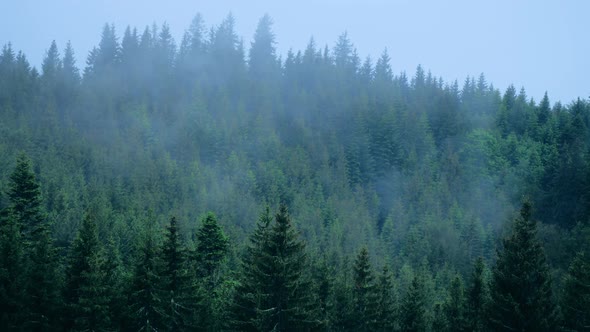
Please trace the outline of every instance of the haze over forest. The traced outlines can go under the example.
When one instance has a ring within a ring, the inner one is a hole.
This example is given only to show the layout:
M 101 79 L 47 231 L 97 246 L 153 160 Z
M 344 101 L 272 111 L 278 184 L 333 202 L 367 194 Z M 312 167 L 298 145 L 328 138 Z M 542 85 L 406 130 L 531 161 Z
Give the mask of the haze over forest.
M 361 3 L 354 0 L 305 0 L 294 2 L 263 0 L 252 1 L 230 0 L 207 1 L 179 0 L 165 4 L 157 0 L 110 0 L 92 1 L 60 0 L 50 1 L 23 0 L 3 2 L 0 12 L 0 44 L 11 41 L 16 49 L 22 50 L 27 54 L 32 65 L 39 67 L 51 41 L 55 40 L 61 49 L 70 40 L 75 49 L 78 64 L 84 64 L 88 53 L 99 41 L 98 31 L 105 22 L 113 23 L 118 31 L 122 33 L 127 25 L 142 27 L 146 25 L 167 23 L 175 40 L 179 42 L 195 11 L 201 12 L 207 26 L 217 24 L 231 11 L 236 17 L 236 31 L 247 47 L 254 36 L 257 20 L 266 12 L 274 19 L 278 53 L 284 59 L 289 49 L 304 49 L 312 35 L 319 47 L 333 45 L 337 36 L 347 30 L 362 60 L 368 55 L 376 60 L 385 47 L 392 57 L 392 67 L 395 73 L 403 71 L 411 75 L 419 63 L 447 81 L 460 80 L 483 73 L 498 89 L 505 90 L 511 83 L 518 89 L 524 86 L 529 96 L 539 102 L 546 90 L 553 102 L 560 101 L 565 104 L 578 97 L 590 97 L 590 88 L 586 79 L 590 70 L 586 54 L 590 54 L 590 44 L 585 42 L 590 26 L 586 13 L 590 12 L 590 3 L 582 0 L 545 2 L 541 5 L 535 0 L 479 2 L 464 0 L 450 1 L 368 0 Z
M 0 53 L 0 331 L 587 331 L 590 321 L 590 99 L 583 95 L 559 102 L 546 93 L 533 98 L 525 88 L 508 84 L 500 89 L 484 73 L 457 79 L 442 77 L 424 64 L 405 71 L 396 69 L 396 48 L 383 48 L 373 57 L 359 56 L 352 31 L 339 33 L 326 45 L 313 38 L 281 55 L 273 17 L 261 14 L 250 42 L 244 41 L 238 28 L 238 10 L 211 24 L 198 12 L 177 38 L 168 23 L 119 27 L 107 21 L 87 39 L 99 37 L 88 53 L 81 56 L 75 44 L 50 41 L 39 65 L 29 61 L 29 54 L 18 50 L 19 39 L 6 41 Z

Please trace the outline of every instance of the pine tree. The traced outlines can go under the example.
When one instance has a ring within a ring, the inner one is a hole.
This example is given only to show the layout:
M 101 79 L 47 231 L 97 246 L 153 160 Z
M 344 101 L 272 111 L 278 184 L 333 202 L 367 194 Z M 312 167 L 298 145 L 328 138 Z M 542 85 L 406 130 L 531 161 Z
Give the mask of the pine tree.
M 426 318 L 426 314 L 423 282 L 422 278 L 418 273 L 414 277 L 410 286 L 402 300 L 400 308 L 400 326 L 403 331 L 425 331 L 427 326 Z
M 460 275 L 456 275 L 453 279 L 451 283 L 448 296 L 446 301 L 444 305 L 444 309 L 447 321 L 449 325 L 450 331 L 465 331 L 465 300 L 463 284 L 462 280 Z
M 525 200 L 520 212 L 520 217 L 515 220 L 512 234 L 503 241 L 504 250 L 498 253 L 498 258 L 494 268 L 491 292 L 492 296 L 490 323 L 493 329 L 503 331 L 555 331 L 555 306 L 552 300 L 551 285 L 551 279 L 542 246 L 536 236 L 536 224 L 531 218 L 532 208 L 529 202 Z
M 256 224 L 256 228 L 250 237 L 249 242 L 242 259 L 238 281 L 234 294 L 231 311 L 232 311 L 232 318 L 231 325 L 235 330 L 246 331 L 257 331 L 257 308 L 262 304 L 266 297 L 262 293 L 262 287 L 265 286 L 264 281 L 263 266 L 259 266 L 263 263 L 262 259 L 265 242 L 268 241 L 268 234 L 272 220 L 270 210 L 268 206 L 260 216 Z
M 335 270 L 332 266 L 331 267 L 324 256 L 320 261 L 315 264 L 312 272 L 314 291 L 319 308 L 319 321 L 321 321 L 321 327 L 318 329 L 324 329 L 330 326 L 332 318 L 332 311 L 334 307 L 333 293 L 334 289 L 334 274 Z
M 396 301 L 394 295 L 393 277 L 387 265 L 385 265 L 379 277 L 377 286 L 378 296 L 377 319 L 375 327 L 375 331 L 391 331 L 395 330 L 396 316 Z
M 310 285 L 305 273 L 306 262 L 305 245 L 298 237 L 297 233 L 292 224 L 286 207 L 282 204 L 275 218 L 275 222 L 268 228 L 263 225 L 269 220 L 264 216 L 255 236 L 263 236 L 260 243 L 255 246 L 260 249 L 251 252 L 256 254 L 256 259 L 252 261 L 252 265 L 243 265 L 242 273 L 245 277 L 236 292 L 245 292 L 237 297 L 237 307 L 249 302 L 254 305 L 254 318 L 251 311 L 249 316 L 241 314 L 234 315 L 237 324 L 245 327 L 241 330 L 294 331 L 306 330 L 318 324 L 313 320 L 317 315 L 314 310 L 312 299 L 309 293 Z
M 378 307 L 378 300 L 373 272 L 370 264 L 368 251 L 366 247 L 363 247 L 357 256 L 353 268 L 353 277 L 354 281 L 353 294 L 353 302 L 354 310 L 351 314 L 355 317 L 353 319 L 356 323 L 355 330 L 360 331 L 369 331 L 373 330 L 376 324 L 376 318 Z
M 207 279 L 211 286 L 216 283 L 215 279 L 217 278 L 216 273 L 221 264 L 225 258 L 228 251 L 228 240 L 219 224 L 218 224 L 216 216 L 210 212 L 206 217 L 202 219 L 201 226 L 197 232 L 197 245 L 195 254 L 198 266 L 198 275 L 201 277 Z
M 6 209 L 0 212 L 0 316 L 0 330 L 7 331 L 16 330 L 20 323 L 22 316 L 25 293 L 24 291 L 25 271 L 25 266 L 24 247 L 21 240 L 21 228 L 16 219 L 10 212 L 10 210 Z
M 466 320 L 468 330 L 477 332 L 481 331 L 485 331 L 487 321 L 486 312 L 489 301 L 489 291 L 488 282 L 484 274 L 485 270 L 485 265 L 483 258 L 479 257 L 475 263 L 469 287 L 467 291 L 467 301 Z
M 158 331 L 165 328 L 164 323 L 166 319 L 166 311 L 167 307 L 164 301 L 161 278 L 162 264 L 158 252 L 158 245 L 155 232 L 152 225 L 149 224 L 142 237 L 138 255 L 135 262 L 131 283 L 129 305 L 132 326 L 130 328 L 147 332 L 152 331 Z
M 23 153 L 17 157 L 17 164 L 11 176 L 8 193 L 9 201 L 9 233 L 7 233 L 13 241 L 20 237 L 24 242 L 23 253 L 27 259 L 25 263 L 25 274 L 22 278 L 24 282 L 23 288 L 25 294 L 24 305 L 26 309 L 23 326 L 31 330 L 49 330 L 57 328 L 57 311 L 60 304 L 60 298 L 59 294 L 60 280 L 58 273 L 57 256 L 50 233 L 50 226 L 42 210 L 42 204 L 40 188 L 35 178 L 30 161 Z M 20 250 L 17 246 L 9 249 L 17 255 Z M 21 234 L 15 234 L 17 227 Z M 17 265 L 15 268 L 20 269 Z
M 37 226 L 29 255 L 30 259 L 28 270 L 27 287 L 27 301 L 24 303 L 27 311 L 27 317 L 24 326 L 26 330 L 37 331 L 48 331 L 57 330 L 58 324 L 58 309 L 61 305 L 61 301 L 60 290 L 61 286 L 58 268 L 58 259 L 57 255 L 50 232 L 48 223 L 46 221 Z
M 38 237 L 38 233 L 42 230 L 45 217 L 41 205 L 42 201 L 40 188 L 33 172 L 30 159 L 25 154 L 20 154 L 17 158 L 17 163 L 15 168 L 10 177 L 9 189 L 7 194 L 10 201 L 10 211 L 16 219 L 15 221 L 21 228 L 23 235 L 23 239 L 27 245 L 31 245 L 31 241 Z
M 200 300 L 197 295 L 198 288 L 196 286 L 194 276 L 189 271 L 186 248 L 181 240 L 177 223 L 176 218 L 172 217 L 166 231 L 162 252 L 162 258 L 164 265 L 162 276 L 164 283 L 163 287 L 165 306 L 167 306 L 167 311 L 166 318 L 167 322 L 166 327 L 173 331 L 183 331 L 195 326 L 197 320 L 195 316 L 197 307 Z
M 107 287 L 103 268 L 104 260 L 102 249 L 98 237 L 97 224 L 89 212 L 85 217 L 77 236 L 72 244 L 66 276 L 66 284 L 64 297 L 65 301 L 65 328 L 82 331 L 87 330 L 106 330 L 110 325 L 110 319 Z
M 564 290 L 562 298 L 562 303 L 561 307 L 563 315 L 564 323 L 566 330 L 577 331 L 586 331 L 590 330 L 590 261 L 583 252 L 579 252 L 575 257 L 570 266 L 567 274 L 564 280 Z
M 105 278 L 105 283 L 107 294 L 109 314 L 112 329 L 117 330 L 121 330 L 125 327 L 127 299 L 125 289 L 129 281 L 129 272 L 124 268 L 118 244 L 111 235 L 107 241 L 105 248 L 104 261 L 101 267 Z
M 277 80 L 280 68 L 276 56 L 275 43 L 276 43 L 274 34 L 272 31 L 272 20 L 269 15 L 264 15 L 259 21 L 249 53 L 249 69 L 253 78 L 263 81 L 266 80 Z

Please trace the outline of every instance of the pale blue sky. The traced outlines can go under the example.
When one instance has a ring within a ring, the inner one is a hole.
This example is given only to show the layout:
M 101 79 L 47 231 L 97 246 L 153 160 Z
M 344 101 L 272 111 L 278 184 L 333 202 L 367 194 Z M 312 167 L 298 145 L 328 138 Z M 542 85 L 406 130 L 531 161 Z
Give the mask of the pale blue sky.
M 352 0 L 248 1 L 223 0 L 207 1 L 105 0 L 101 1 L 81 0 L 0 0 L 0 45 L 11 41 L 15 50 L 24 50 L 33 65 L 38 66 L 51 41 L 55 39 L 61 49 L 70 39 L 76 51 L 81 68 L 90 48 L 98 43 L 101 29 L 105 22 L 114 23 L 120 35 L 127 24 L 141 28 L 154 22 L 169 24 L 177 43 L 196 12 L 201 12 L 209 26 L 220 23 L 230 10 L 237 19 L 238 34 L 249 44 L 259 18 L 266 12 L 274 19 L 279 52 L 284 55 L 288 49 L 303 49 L 312 35 L 320 46 L 327 44 L 332 47 L 338 36 L 346 30 L 362 58 L 370 54 L 375 60 L 386 46 L 391 56 L 394 72 L 406 71 L 411 77 L 418 63 L 449 82 L 457 78 L 462 83 L 467 75 L 477 76 L 483 71 L 489 81 L 503 90 L 512 82 L 518 89 L 524 85 L 528 94 L 538 101 L 546 89 L 552 102 L 559 100 L 567 104 L 579 96 L 587 99 L 590 95 L 590 1 L 581 0 L 543 1 L 517 1 L 511 0 L 491 1 L 418 1 Z

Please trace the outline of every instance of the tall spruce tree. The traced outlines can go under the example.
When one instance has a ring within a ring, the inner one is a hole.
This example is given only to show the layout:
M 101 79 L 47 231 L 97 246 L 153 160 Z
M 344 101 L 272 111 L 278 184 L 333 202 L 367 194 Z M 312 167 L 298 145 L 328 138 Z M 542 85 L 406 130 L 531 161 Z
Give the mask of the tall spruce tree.
M 106 276 L 103 269 L 104 259 L 103 252 L 98 237 L 97 226 L 93 216 L 87 212 L 77 236 L 72 245 L 67 270 L 64 298 L 65 302 L 64 323 L 65 330 L 72 330 L 83 331 L 87 330 L 94 331 L 107 330 L 110 326 L 109 302 L 106 282 Z
M 23 277 L 23 287 L 25 295 L 23 303 L 26 309 L 22 326 L 30 330 L 51 330 L 57 328 L 57 313 L 61 298 L 59 294 L 60 280 L 59 276 L 57 255 L 50 232 L 50 226 L 43 211 L 40 187 L 33 172 L 31 163 L 26 155 L 20 154 L 17 158 L 17 164 L 10 178 L 8 194 L 9 202 L 9 226 L 11 230 L 11 240 L 21 237 L 24 243 L 23 253 L 27 259 L 24 263 L 25 273 Z M 20 237 L 15 232 L 17 227 L 21 233 Z M 19 248 L 13 247 L 14 253 L 18 253 Z
M 444 309 L 446 318 L 450 331 L 465 331 L 465 298 L 463 284 L 462 280 L 460 275 L 456 275 L 453 279 L 451 283 L 448 296 L 446 301 L 444 305 Z
M 216 217 L 213 213 L 209 212 L 206 217 L 202 219 L 201 226 L 197 232 L 197 243 L 195 255 L 197 262 L 197 271 L 200 277 L 207 279 L 211 286 L 215 285 L 216 273 L 225 258 L 228 251 L 228 240 L 218 222 Z
M 583 252 L 579 252 L 575 257 L 570 266 L 567 274 L 564 280 L 564 286 L 561 307 L 563 315 L 565 329 L 569 331 L 586 331 L 590 330 L 590 260 Z
M 476 332 L 485 331 L 486 325 L 488 320 L 486 315 L 489 302 L 489 290 L 488 281 L 484 273 L 486 268 L 483 258 L 479 257 L 475 262 L 469 286 L 467 290 L 467 303 L 466 318 L 467 330 Z
M 426 331 L 427 327 L 424 290 L 423 280 L 418 272 L 414 277 L 405 295 L 402 300 L 400 308 L 400 326 L 402 330 L 410 332 L 413 331 Z
M 198 296 L 198 289 L 194 276 L 189 271 L 186 248 L 181 239 L 176 218 L 172 217 L 167 228 L 162 250 L 162 257 L 164 268 L 162 273 L 163 281 L 163 296 L 167 312 L 166 317 L 166 328 L 174 331 L 183 331 L 198 327 L 198 316 L 197 308 L 201 299 Z
M 254 312 L 250 312 L 249 316 L 241 314 L 234 315 L 237 324 L 243 324 L 244 330 L 289 331 L 295 331 L 308 330 L 320 322 L 314 321 L 316 314 L 309 291 L 311 286 L 305 273 L 306 263 L 305 245 L 298 237 L 297 233 L 291 222 L 286 206 L 281 205 L 273 223 L 269 228 L 263 225 L 269 221 L 264 216 L 255 236 L 262 236 L 261 242 L 255 246 L 260 249 L 251 252 L 256 254 L 256 258 L 252 261 L 252 265 L 243 265 L 242 275 L 247 276 L 237 291 L 246 292 L 237 298 L 237 307 L 248 302 L 254 305 Z
M 45 217 L 42 208 L 42 201 L 40 187 L 33 171 L 30 159 L 24 154 L 19 154 L 17 158 L 17 163 L 15 168 L 10 177 L 9 189 L 7 193 L 10 203 L 9 209 L 16 219 L 15 221 L 21 228 L 23 235 L 23 240 L 29 245 L 41 230 Z
M 376 288 L 375 279 L 370 262 L 367 248 L 363 247 L 357 256 L 353 268 L 353 279 L 354 283 L 353 292 L 353 304 L 354 310 L 351 314 L 355 317 L 353 319 L 356 323 L 355 330 L 360 331 L 371 331 L 375 329 L 376 322 L 378 311 L 378 296 Z
M 27 317 L 24 326 L 25 330 L 38 331 L 52 331 L 58 329 L 58 310 L 61 305 L 61 298 L 60 294 L 61 280 L 58 269 L 58 257 L 53 242 L 49 228 L 49 223 L 45 220 L 35 229 L 35 236 L 32 240 L 32 246 L 28 254 L 30 258 L 28 269 L 27 288 L 27 301 L 24 303 L 27 311 Z
M 241 263 L 240 272 L 237 279 L 238 282 L 233 296 L 233 300 L 231 310 L 232 316 L 231 325 L 235 330 L 246 331 L 258 331 L 257 312 L 257 308 L 264 303 L 266 299 L 266 295 L 262 293 L 265 280 L 263 261 L 263 253 L 265 242 L 268 241 L 268 234 L 272 220 L 269 207 L 266 207 L 264 211 L 260 216 L 256 224 L 255 231 L 250 235 L 249 243 L 243 255 Z
M 377 316 L 376 318 L 375 331 L 393 331 L 396 327 L 396 300 L 394 290 L 393 277 L 387 265 L 385 265 L 382 270 L 379 276 L 377 285 L 378 299 Z
M 0 330 L 7 331 L 17 330 L 21 322 L 25 295 L 25 275 L 26 269 L 24 251 L 21 234 L 21 228 L 16 219 L 9 209 L 0 211 L 0 316 Z
M 514 228 L 511 235 L 503 241 L 503 251 L 498 252 L 498 258 L 494 268 L 491 292 L 492 296 L 490 315 L 491 328 L 500 331 L 555 331 L 556 315 L 555 306 L 553 302 L 549 269 L 541 244 L 537 238 L 536 222 L 531 219 L 532 211 L 531 202 L 525 201 L 520 211 L 520 215 L 514 222 Z
M 159 248 L 155 230 L 151 224 L 152 220 L 147 222 L 150 223 L 142 236 L 138 254 L 134 265 L 129 298 L 130 320 L 131 325 L 126 329 L 131 329 L 145 331 L 158 331 L 165 329 L 166 313 L 166 306 L 162 289 L 162 284 L 161 277 L 162 265 L 159 253 Z

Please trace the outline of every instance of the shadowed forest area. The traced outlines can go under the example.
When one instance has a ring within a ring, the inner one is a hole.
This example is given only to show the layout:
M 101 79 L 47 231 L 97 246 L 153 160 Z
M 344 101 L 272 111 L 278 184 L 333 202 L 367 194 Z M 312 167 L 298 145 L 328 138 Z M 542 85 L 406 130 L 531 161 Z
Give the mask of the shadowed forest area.
M 179 42 L 173 39 L 167 24 L 116 32 L 113 25 L 105 24 L 99 44 L 91 51 L 85 64 L 76 64 L 73 44 L 61 49 L 51 43 L 40 69 L 32 67 L 24 54 L 4 44 L 0 58 L 0 331 L 589 331 L 590 322 L 590 100 L 586 97 L 564 104 L 529 98 L 524 88 L 499 91 L 482 75 L 450 83 L 419 66 L 414 73 L 396 73 L 394 49 L 384 50 L 378 59 L 360 59 L 346 32 L 330 46 L 317 45 L 312 38 L 306 48 L 277 56 L 271 17 L 262 16 L 251 42 L 245 43 L 235 30 L 233 15 L 209 28 L 198 14 Z

